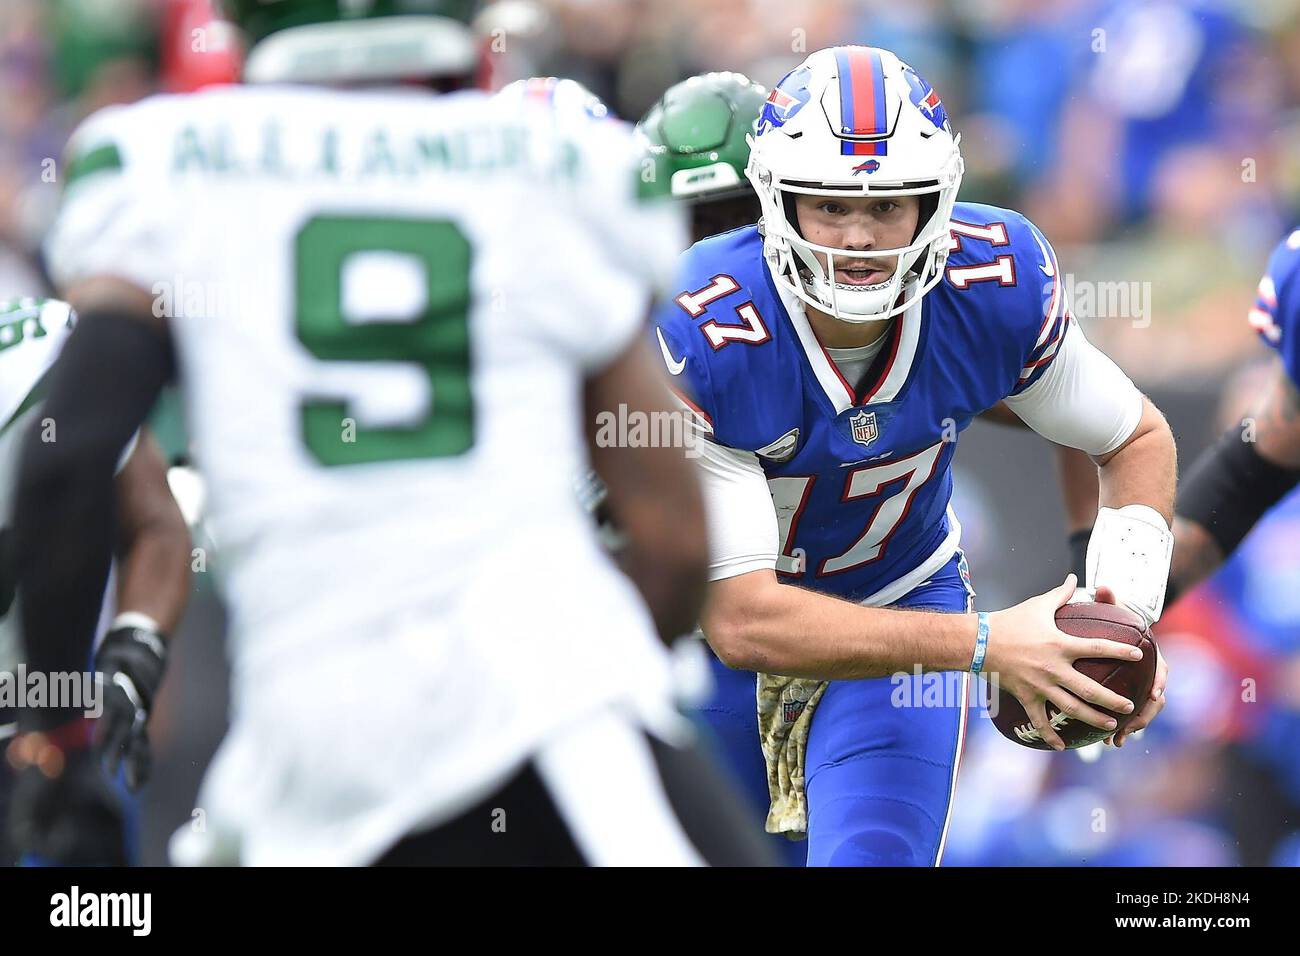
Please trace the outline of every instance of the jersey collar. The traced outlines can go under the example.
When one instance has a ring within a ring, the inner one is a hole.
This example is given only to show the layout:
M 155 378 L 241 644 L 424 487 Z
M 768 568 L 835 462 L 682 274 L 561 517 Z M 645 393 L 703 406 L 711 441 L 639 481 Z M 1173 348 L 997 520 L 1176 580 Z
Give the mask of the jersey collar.
M 778 286 L 777 291 L 806 358 L 820 386 L 838 415 L 858 405 L 872 405 L 890 402 L 896 398 L 907 380 L 914 362 L 919 342 L 923 296 L 897 319 L 884 346 L 867 375 L 861 395 L 857 394 L 845 379 L 816 336 L 808 320 L 802 300 L 792 292 Z

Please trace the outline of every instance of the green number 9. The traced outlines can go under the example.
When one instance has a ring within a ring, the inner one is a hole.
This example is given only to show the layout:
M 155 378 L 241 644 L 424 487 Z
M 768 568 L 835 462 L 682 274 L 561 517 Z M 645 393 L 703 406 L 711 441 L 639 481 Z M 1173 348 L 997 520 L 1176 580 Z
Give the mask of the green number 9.
M 304 445 L 323 466 L 335 466 L 455 456 L 466 452 L 474 442 L 474 406 L 470 383 L 471 362 L 469 328 L 471 247 L 463 232 L 452 221 L 336 216 L 315 216 L 296 235 L 296 336 L 317 360 L 329 362 L 400 362 L 418 365 L 428 377 L 431 393 L 430 411 L 419 421 L 402 427 L 346 428 L 347 403 L 341 400 L 303 399 L 301 410 Z M 426 298 L 421 312 L 405 321 L 349 322 L 343 313 L 343 268 L 347 257 L 360 252 L 391 252 L 415 257 L 423 266 Z

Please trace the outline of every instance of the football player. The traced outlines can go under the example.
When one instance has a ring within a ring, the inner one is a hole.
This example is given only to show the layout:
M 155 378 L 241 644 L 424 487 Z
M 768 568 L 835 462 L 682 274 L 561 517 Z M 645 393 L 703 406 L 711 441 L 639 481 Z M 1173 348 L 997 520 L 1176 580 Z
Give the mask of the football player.
M 99 523 L 111 463 L 168 378 L 178 375 L 210 497 L 209 521 L 223 545 L 233 679 L 232 724 L 199 792 L 207 826 L 179 831 L 171 850 L 180 863 L 738 863 L 759 860 L 671 707 L 669 660 L 658 637 L 690 629 L 704 590 L 705 543 L 700 493 L 680 449 L 591 447 L 627 541 L 624 577 L 601 551 L 570 489 L 601 411 L 659 416 L 668 405 L 661 369 L 640 336 L 651 297 L 685 237 L 680 215 L 639 180 L 640 158 L 630 127 L 608 120 L 558 124 L 549 104 L 517 103 L 468 90 L 480 61 L 465 2 L 227 2 L 222 5 L 248 36 L 245 85 L 150 99 L 93 115 L 72 138 L 64 204 L 47 248 L 52 270 L 81 316 L 51 385 L 46 414 L 60 422 L 58 446 L 27 443 L 17 530 L 30 602 L 23 611 L 51 663 L 78 657 L 73 617 L 88 600 L 87 580 L 108 543 Z M 36 713 L 27 732 L 57 734 L 51 714 Z
M 888 50 L 841 46 L 815 53 L 776 86 L 763 109 L 746 172 L 762 204 L 761 223 L 697 243 L 682 259 L 675 299 L 660 310 L 652 334 L 680 396 L 701 431 L 713 557 L 703 631 L 723 663 L 758 674 L 760 721 L 773 801 L 768 830 L 807 833 L 809 864 L 932 864 L 940 859 L 965 721 L 966 687 L 930 707 L 893 706 L 896 671 L 991 671 L 1026 707 L 1038 732 L 1058 750 L 1064 745 L 1044 714 L 1048 700 L 1069 718 L 1109 729 L 1116 724 L 1090 705 L 1136 713 L 1126 732 L 1141 728 L 1159 712 L 1166 671 L 1162 661 L 1150 700 L 1130 702 L 1082 677 L 1071 665 L 1080 656 L 1132 657 L 1134 650 L 1109 642 L 1080 641 L 1057 631 L 1050 615 L 1073 593 L 1075 580 L 1009 611 L 970 617 L 971 587 L 949 503 L 956 436 L 974 416 L 1002 402 L 1044 438 L 1088 452 L 1098 464 L 1102 506 L 1089 544 L 1087 584 L 1104 600 L 1121 600 L 1150 623 L 1159 617 L 1168 570 L 1174 473 L 1174 441 L 1160 413 L 1071 321 L 1055 255 L 1043 234 L 1014 210 L 956 202 L 963 167 L 958 143 L 937 92 Z
M 769 91 L 737 72 L 713 72 L 691 77 L 669 88 L 637 125 L 655 152 L 664 158 L 673 196 L 689 207 L 694 242 L 756 223 L 761 215 L 758 198 L 745 173 L 750 153 L 749 138 L 756 130 Z M 714 731 L 729 766 L 766 815 L 769 796 L 762 756 L 753 735 L 753 676 L 727 667 L 711 655 L 714 692 L 698 709 Z M 1084 452 L 1057 445 L 1058 464 L 1067 514 L 1070 567 L 1081 581 L 1084 576 L 1086 546 L 1096 514 L 1098 491 L 1096 467 Z M 980 416 L 995 423 L 1024 428 L 1023 422 L 1002 402 Z M 802 843 L 781 841 L 780 855 L 792 860 L 803 855 Z
M 15 827 L 30 862 L 80 865 L 126 863 L 134 849 L 123 828 L 133 808 L 113 794 L 96 758 L 101 756 L 114 776 L 121 765 L 127 790 L 136 791 L 148 777 L 151 761 L 146 727 L 165 668 L 168 637 L 178 624 L 188 596 L 190 543 L 187 526 L 168 488 L 165 462 L 153 438 L 143 428 L 120 462 L 113 485 L 117 563 L 114 597 L 106 599 L 102 585 L 79 623 L 87 641 L 103 632 L 97 623 L 102 617 L 108 624 L 94 656 L 94 670 L 101 674 L 102 713 L 96 721 L 71 714 L 56 736 L 65 760 L 52 762 L 35 737 L 13 743 L 0 763 L 0 821 L 11 791 L 17 786 Z M 30 597 L 18 590 L 17 550 L 13 532 L 15 474 L 21 438 L 33 427 L 41 438 L 55 444 L 60 439 L 59 424 L 48 419 L 44 401 L 51 370 L 75 324 L 66 302 L 23 298 L 0 304 L 0 670 L 11 680 L 21 662 L 32 672 L 45 670 L 40 651 L 23 662 L 18 622 L 20 605 Z M 0 737 L 7 745 L 17 726 L 12 707 L 0 706 Z M 17 855 L 6 845 L 0 858 L 12 863 Z M 85 657 L 66 670 L 83 671 Z
M 1265 343 L 1278 353 L 1269 382 L 1253 414 L 1238 427 L 1231 428 L 1192 465 L 1179 488 L 1174 529 L 1176 543 L 1169 585 L 1171 601 L 1209 575 L 1232 553 L 1259 519 L 1300 483 L 1300 228 L 1275 247 L 1248 319 Z

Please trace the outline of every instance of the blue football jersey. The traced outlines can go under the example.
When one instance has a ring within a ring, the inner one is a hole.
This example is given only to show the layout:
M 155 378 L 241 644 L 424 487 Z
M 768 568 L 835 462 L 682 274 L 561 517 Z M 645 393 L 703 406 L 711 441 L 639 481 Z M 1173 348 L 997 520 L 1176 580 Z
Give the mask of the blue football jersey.
M 1270 258 L 1267 270 L 1259 285 L 1256 302 L 1249 314 L 1249 321 L 1267 344 L 1279 353 L 1289 377 L 1300 387 L 1300 228 L 1278 245 Z
M 718 444 L 756 453 L 766 475 L 778 519 L 780 542 L 777 572 L 781 580 L 855 600 L 876 597 L 956 549 L 956 527 L 949 509 L 956 438 L 976 414 L 1033 384 L 1050 365 L 1069 322 L 1055 256 L 1043 235 L 1018 212 L 984 205 L 960 203 L 954 208 L 946 278 L 894 322 L 883 347 L 857 389 L 845 380 L 814 335 L 798 298 L 777 289 L 763 257 L 763 241 L 755 225 L 703 240 L 683 254 L 675 299 L 660 308 L 651 331 L 673 377 L 672 386 Z

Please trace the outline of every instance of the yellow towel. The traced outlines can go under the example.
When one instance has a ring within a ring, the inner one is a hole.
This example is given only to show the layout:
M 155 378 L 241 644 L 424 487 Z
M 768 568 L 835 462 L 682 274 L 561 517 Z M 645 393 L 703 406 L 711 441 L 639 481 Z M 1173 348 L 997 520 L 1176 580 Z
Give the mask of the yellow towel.
M 761 673 L 757 675 L 756 690 L 759 733 L 766 766 L 770 803 L 765 829 L 772 834 L 782 833 L 793 840 L 805 839 L 807 835 L 807 801 L 805 789 L 805 759 L 807 743 L 814 712 L 829 682 L 822 680 L 776 676 Z M 967 590 L 967 612 L 973 610 L 975 593 L 971 585 L 964 555 L 959 549 L 960 562 L 959 569 Z M 865 606 L 890 606 L 869 598 L 861 602 Z M 928 579 L 916 587 L 929 585 Z M 955 519 L 949 511 L 950 520 L 956 525 Z
M 759 673 L 757 677 L 757 703 L 760 737 L 767 770 L 770 805 L 765 827 L 768 833 L 782 833 L 794 840 L 807 838 L 807 808 L 804 772 L 806 747 L 814 711 L 829 682 L 819 680 L 776 676 Z

